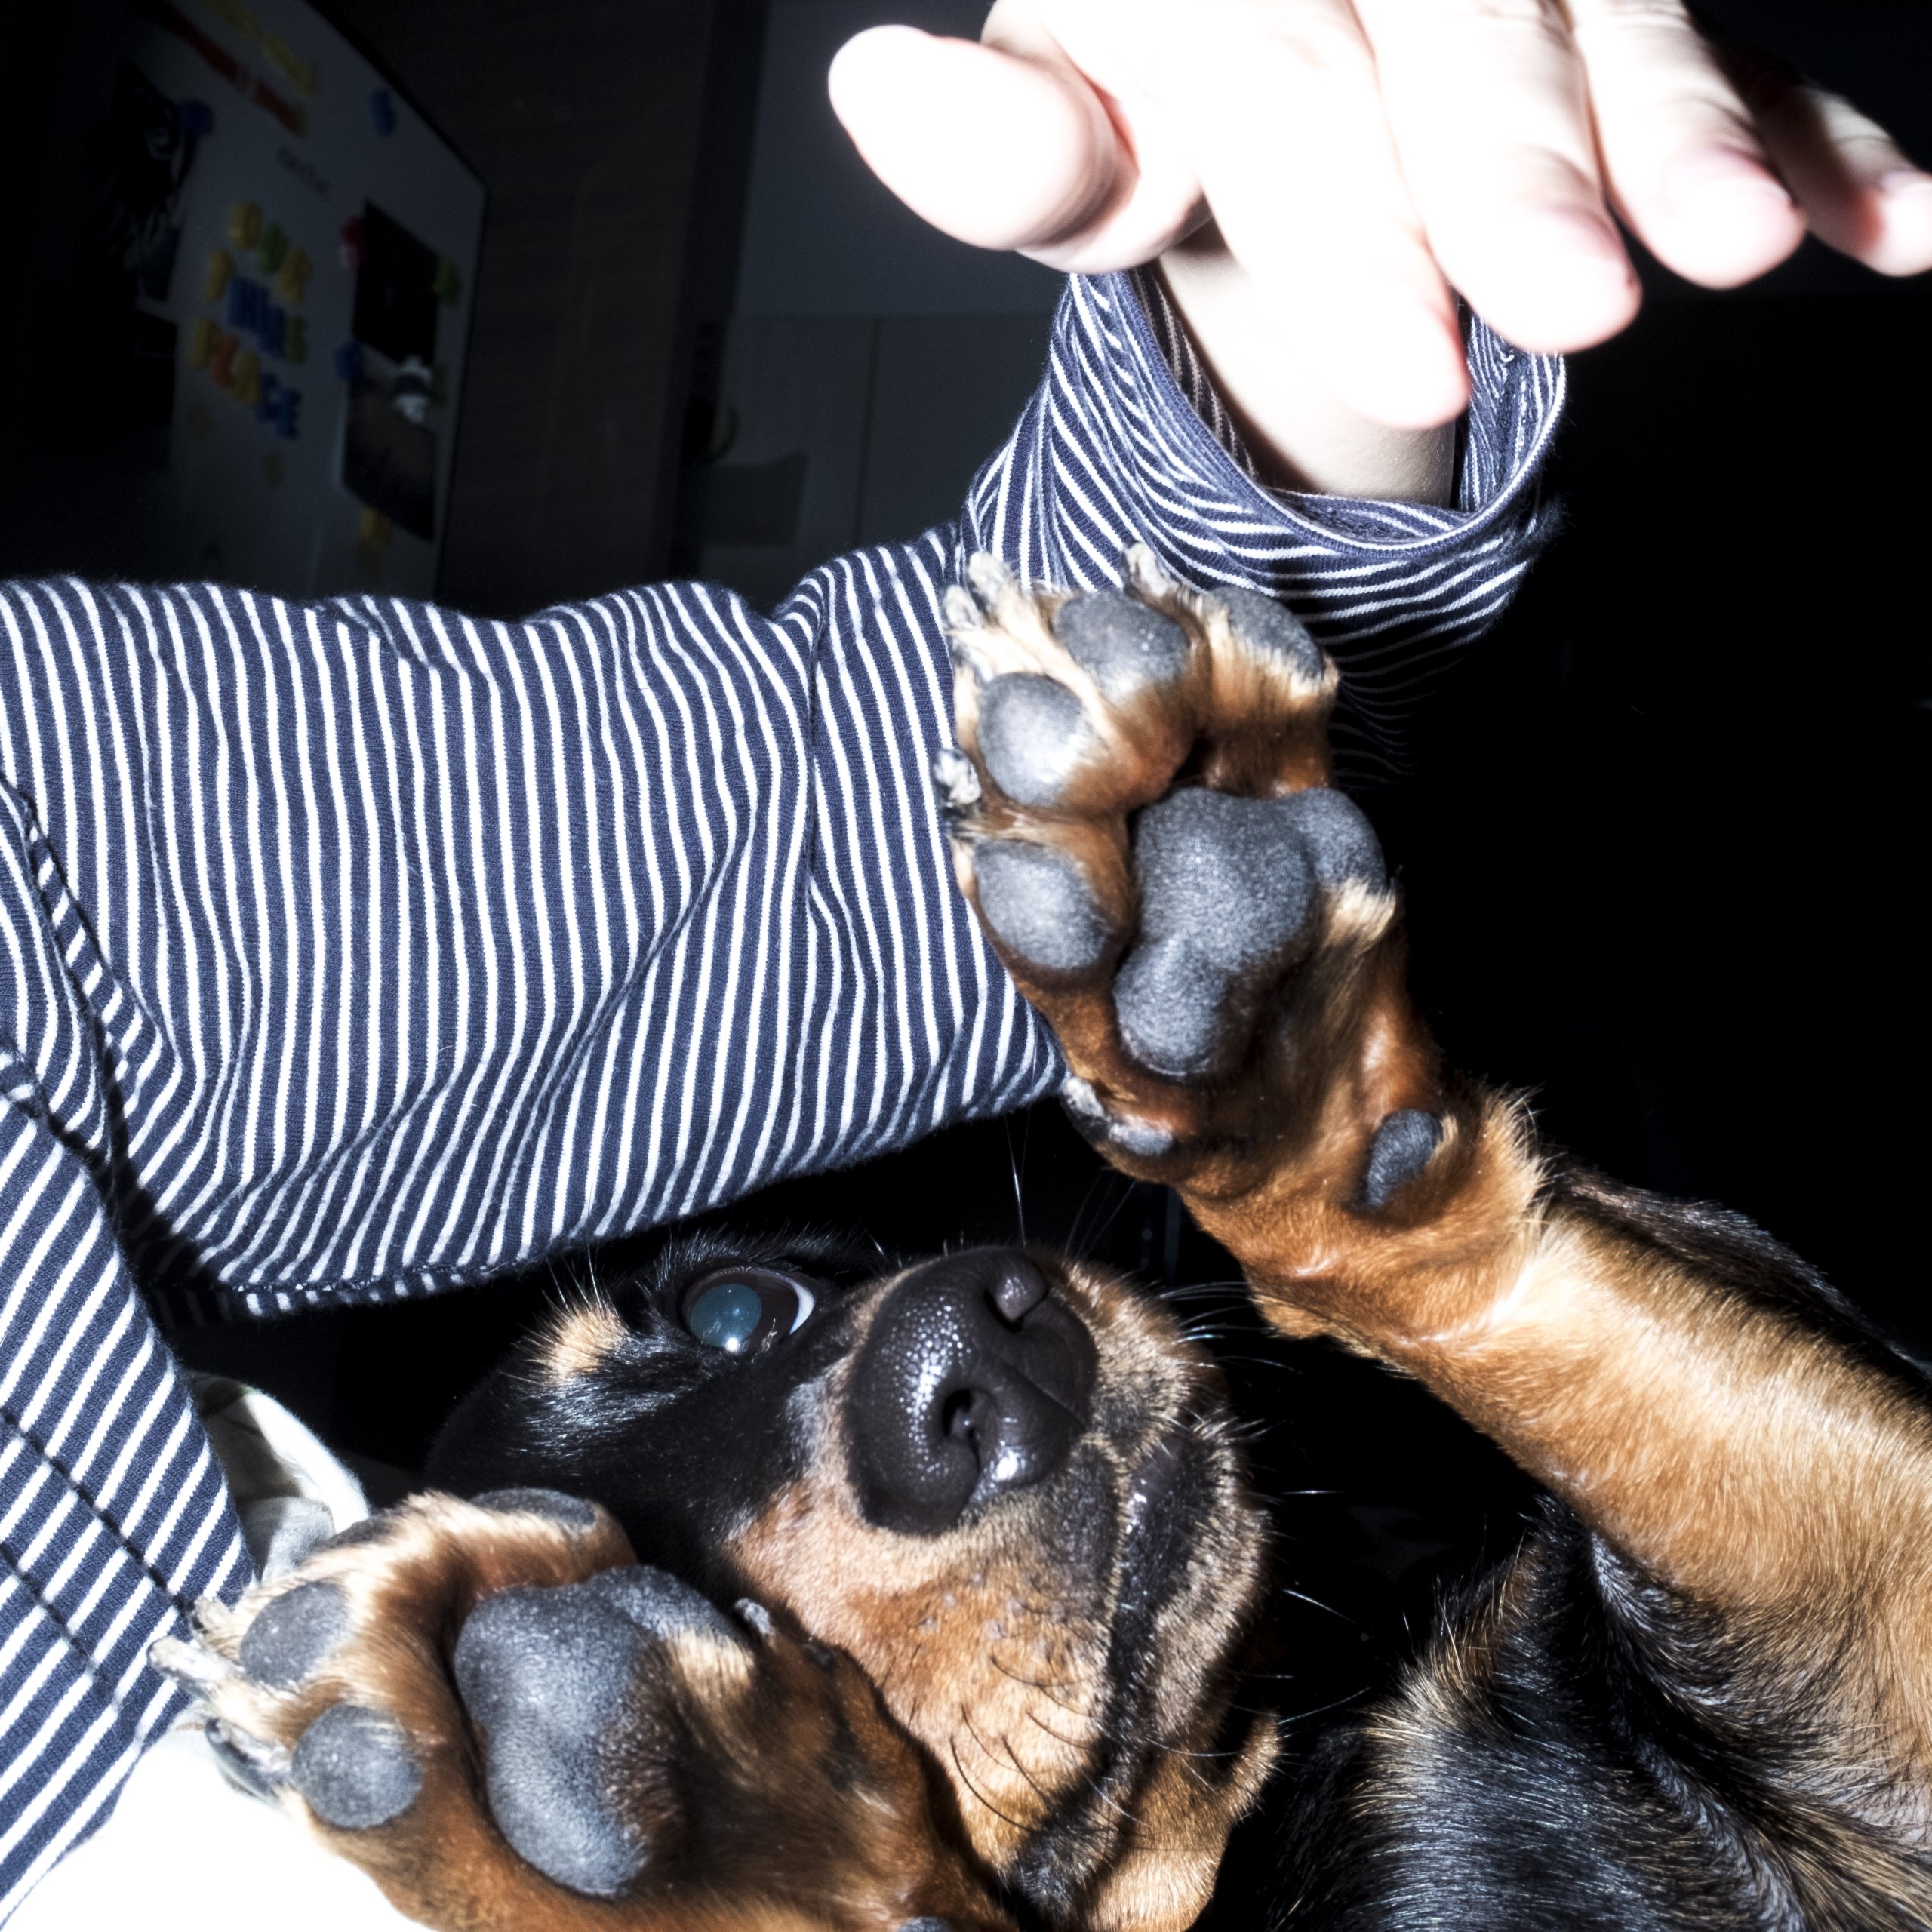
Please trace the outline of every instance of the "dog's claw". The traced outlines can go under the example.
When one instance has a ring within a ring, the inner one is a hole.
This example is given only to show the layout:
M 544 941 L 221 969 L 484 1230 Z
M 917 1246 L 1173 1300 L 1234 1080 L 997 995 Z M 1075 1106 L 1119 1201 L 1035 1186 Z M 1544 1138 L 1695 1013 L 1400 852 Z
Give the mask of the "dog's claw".
M 977 772 L 970 760 L 955 747 L 943 747 L 934 754 L 931 764 L 931 777 L 943 808 L 951 814 L 963 813 L 981 801 L 982 789 Z
M 158 1672 L 194 1694 L 203 1695 L 236 1674 L 236 1665 L 200 1642 L 167 1636 L 157 1640 L 149 1649 L 149 1663 Z
M 287 1748 L 257 1737 L 218 1718 L 210 1718 L 204 1727 L 204 1735 L 224 1776 L 247 1794 L 273 1803 L 279 1786 L 288 1781 L 293 1755 Z
M 980 611 L 971 593 L 965 587 L 957 584 L 947 586 L 942 598 L 942 613 L 949 631 L 955 635 L 979 628 L 982 622 Z
M 1014 580 L 1011 574 L 999 559 L 985 552 L 973 553 L 967 565 L 968 581 L 982 608 L 992 610 L 1004 593 L 1012 589 Z
M 1103 1144 L 1112 1146 L 1130 1157 L 1150 1160 L 1160 1158 L 1173 1151 L 1176 1139 L 1171 1129 L 1138 1116 L 1109 1114 L 1090 1082 L 1078 1075 L 1069 1075 L 1061 1085 L 1060 1095 L 1063 1105 L 1088 1137 Z

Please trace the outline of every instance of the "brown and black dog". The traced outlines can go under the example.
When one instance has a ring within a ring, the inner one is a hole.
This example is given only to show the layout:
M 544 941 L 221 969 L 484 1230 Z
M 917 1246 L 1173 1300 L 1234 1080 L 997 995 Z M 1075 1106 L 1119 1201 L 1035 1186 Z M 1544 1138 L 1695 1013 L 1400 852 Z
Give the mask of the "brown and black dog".
M 313 1554 L 294 1574 L 205 1617 L 205 1646 L 167 1659 L 207 1692 L 220 1747 L 414 1918 L 446 1928 L 1024 1927 L 1178 1932 L 1203 1910 L 1233 1825 L 1259 1807 L 1279 1846 L 1275 1881 L 1244 1914 L 1294 1927 L 1905 1927 L 1932 1925 L 1932 1392 L 1805 1268 L 1734 1217 L 1635 1195 L 1539 1152 L 1524 1109 L 1447 1072 L 1407 1001 L 1397 903 L 1367 823 L 1327 782 L 1333 669 L 1288 614 L 1252 593 L 1195 595 L 1134 552 L 1124 593 L 1029 594 L 983 559 L 954 600 L 958 745 L 937 772 L 963 885 L 1004 960 L 1063 1044 L 1069 1111 L 1119 1168 L 1175 1186 L 1282 1330 L 1332 1336 L 1426 1383 L 1545 1485 L 1551 1501 L 1513 1558 L 1451 1605 L 1395 1687 L 1284 1747 L 1251 1667 L 1269 1614 L 1263 1520 L 1216 1371 L 1162 1306 L 1104 1272 L 1040 1252 L 983 1248 L 880 1272 L 825 1247 L 696 1241 L 567 1312 L 469 1400 L 443 1438 L 426 1494 Z

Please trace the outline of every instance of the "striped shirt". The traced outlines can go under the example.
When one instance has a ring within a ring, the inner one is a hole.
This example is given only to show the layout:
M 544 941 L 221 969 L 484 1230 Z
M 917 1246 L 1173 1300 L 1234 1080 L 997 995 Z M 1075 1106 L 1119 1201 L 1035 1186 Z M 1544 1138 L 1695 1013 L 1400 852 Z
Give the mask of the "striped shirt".
M 959 1118 L 1014 1109 L 1049 1089 L 1056 1049 L 986 947 L 956 891 L 926 775 L 951 709 L 940 596 L 981 548 L 1033 580 L 1086 587 L 1116 582 L 1123 546 L 1143 539 L 1188 581 L 1255 585 L 1287 598 L 1345 667 L 1355 766 L 1395 755 L 1401 713 L 1504 605 L 1543 529 L 1531 478 L 1561 405 L 1561 370 L 1475 330 L 1458 508 L 1281 497 L 1263 490 L 1155 284 L 1124 275 L 1070 283 L 1038 392 L 952 525 L 827 564 L 767 617 L 715 586 L 651 586 L 505 623 L 374 596 L 295 604 L 230 588 L 45 583 L 0 587 L 0 1915 L 101 1817 L 134 1758 L 180 1706 L 145 1655 L 198 1596 L 238 1593 L 250 1571 L 217 1466 L 154 1318 L 193 1311 L 253 1315 L 425 1294 L 711 1206 L 783 1176 L 863 1160 Z

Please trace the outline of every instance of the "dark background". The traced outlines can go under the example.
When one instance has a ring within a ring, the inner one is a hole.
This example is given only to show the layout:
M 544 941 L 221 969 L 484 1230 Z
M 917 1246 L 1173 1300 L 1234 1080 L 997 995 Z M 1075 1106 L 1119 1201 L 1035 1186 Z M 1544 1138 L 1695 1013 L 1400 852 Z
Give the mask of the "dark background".
M 1574 361 L 1571 411 L 1549 475 L 1567 522 L 1511 613 L 1419 728 L 1417 777 L 1367 799 L 1407 887 L 1421 995 L 1458 1062 L 1532 1093 L 1551 1134 L 1630 1182 L 1733 1204 L 1814 1260 L 1909 1346 L 1932 1352 L 1924 1245 L 1929 1112 L 1924 943 L 1932 634 L 1925 611 L 1932 291 L 1877 278 L 1813 248 L 1750 291 L 1703 295 L 1647 264 L 1647 312 L 1626 336 Z M 836 547 L 912 533 L 950 509 L 1037 377 L 1056 283 L 1044 272 L 946 244 L 896 208 L 842 143 L 823 100 L 823 63 L 846 35 L 881 18 L 972 32 L 975 0 L 337 0 L 333 16 L 390 70 L 483 177 L 491 195 L 441 595 L 505 614 L 676 569 L 704 571 L 763 598 Z M 863 1172 L 774 1190 L 741 1216 L 866 1223 L 891 1246 L 1027 1235 L 1081 1244 L 1203 1297 L 1282 1486 L 1312 1491 L 1283 1518 L 1298 1563 L 1329 1545 L 1366 1559 L 1320 1584 L 1343 1649 L 1422 1614 L 1442 1569 L 1514 1534 L 1523 1490 L 1491 1451 L 1416 1389 L 1321 1348 L 1259 1337 L 1223 1294 L 1227 1260 L 1180 1226 L 1166 1196 L 1107 1175 L 1048 1106 L 1011 1121 L 957 1130 Z M 447 1406 L 552 1291 L 528 1278 L 437 1301 L 184 1337 L 187 1356 L 272 1386 L 383 1484 L 405 1481 Z M 1931 157 L 1932 13 L 1914 0 L 1729 0 L 1724 20 L 1851 94 Z

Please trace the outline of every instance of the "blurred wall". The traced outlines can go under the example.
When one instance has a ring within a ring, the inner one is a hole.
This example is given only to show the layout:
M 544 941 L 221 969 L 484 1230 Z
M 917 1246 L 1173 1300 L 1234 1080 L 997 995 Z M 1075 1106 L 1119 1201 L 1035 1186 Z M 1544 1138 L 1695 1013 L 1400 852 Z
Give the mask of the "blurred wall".
M 763 24 L 759 0 L 331 0 L 333 17 L 392 72 L 483 178 L 490 195 L 441 595 L 471 610 L 505 614 L 663 574 L 675 520 L 683 412 L 698 331 L 729 309 Z

